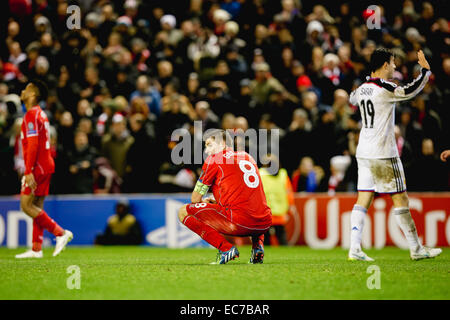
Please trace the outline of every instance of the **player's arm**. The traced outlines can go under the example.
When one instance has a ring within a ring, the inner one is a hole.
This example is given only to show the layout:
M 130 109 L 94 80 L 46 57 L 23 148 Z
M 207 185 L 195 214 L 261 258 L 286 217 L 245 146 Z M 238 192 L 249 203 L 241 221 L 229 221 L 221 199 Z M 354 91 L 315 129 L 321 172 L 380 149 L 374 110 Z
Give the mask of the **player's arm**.
M 392 92 L 393 92 L 393 101 L 399 101 L 408 100 L 412 98 L 418 94 L 424 87 L 428 81 L 429 77 L 431 74 L 430 67 L 421 49 L 418 53 L 418 63 L 422 68 L 420 74 L 410 83 L 404 86 L 395 87 Z
M 25 132 L 27 141 L 26 158 L 24 159 L 25 165 L 25 170 L 24 174 L 26 183 L 31 189 L 35 189 L 36 183 L 32 171 L 35 165 L 37 160 L 38 146 L 38 132 L 37 123 L 36 123 L 30 119 L 29 114 L 26 114 L 24 118 L 25 123 L 26 127 Z
M 217 166 L 214 162 L 213 157 L 209 156 L 205 161 L 202 168 L 202 172 L 196 184 L 191 196 L 191 203 L 197 203 L 202 201 L 202 197 L 206 195 L 210 187 L 213 183 L 215 179 L 217 172 Z
M 355 90 L 351 92 L 349 98 L 349 104 L 352 106 L 357 108 L 358 107 L 358 103 L 356 95 L 356 90 Z
M 205 196 L 209 189 L 209 186 L 206 185 L 199 180 L 198 180 L 192 193 L 191 198 L 191 203 L 198 203 L 202 201 L 202 197 Z

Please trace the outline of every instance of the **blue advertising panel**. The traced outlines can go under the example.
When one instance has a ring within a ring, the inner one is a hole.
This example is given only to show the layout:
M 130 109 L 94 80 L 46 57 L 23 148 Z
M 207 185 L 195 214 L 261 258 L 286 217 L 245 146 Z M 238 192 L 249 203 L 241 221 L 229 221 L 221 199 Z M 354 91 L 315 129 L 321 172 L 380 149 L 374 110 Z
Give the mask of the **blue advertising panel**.
M 178 221 L 178 209 L 184 204 L 189 202 L 189 194 L 177 194 L 173 195 L 142 195 L 98 196 L 94 195 L 84 196 L 51 196 L 46 199 L 44 209 L 61 227 L 71 230 L 75 235 L 70 245 L 93 245 L 97 234 L 102 233 L 105 229 L 108 217 L 114 214 L 116 204 L 119 199 L 125 198 L 129 200 L 131 212 L 135 215 L 141 226 L 144 236 L 143 244 L 148 245 L 175 248 L 205 246 L 209 246 L 208 244 Z M 13 247 L 31 245 L 32 229 L 32 220 L 20 211 L 19 197 L 0 197 L 0 246 Z M 54 236 L 46 231 L 44 235 L 44 245 L 50 245 L 54 240 Z

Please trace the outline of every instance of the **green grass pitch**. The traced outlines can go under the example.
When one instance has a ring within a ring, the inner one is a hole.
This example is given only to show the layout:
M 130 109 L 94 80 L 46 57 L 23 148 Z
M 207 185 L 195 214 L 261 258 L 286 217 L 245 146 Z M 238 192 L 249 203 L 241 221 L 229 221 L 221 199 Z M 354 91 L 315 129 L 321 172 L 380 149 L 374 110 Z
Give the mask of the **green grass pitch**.
M 52 258 L 52 248 L 44 249 L 44 259 L 16 260 L 14 255 L 24 250 L 0 248 L 0 299 L 169 299 L 173 300 L 196 299 L 244 300 L 249 299 L 432 299 L 450 299 L 450 249 L 446 248 L 440 256 L 434 259 L 417 261 L 410 261 L 408 251 L 392 248 L 365 251 L 377 261 L 371 263 L 361 262 L 350 262 L 346 260 L 347 251 L 341 249 L 325 250 L 313 250 L 306 247 L 266 247 L 265 263 L 261 265 L 251 265 L 247 263 L 250 255 L 250 247 L 239 247 L 240 258 L 225 265 L 208 265 L 215 259 L 216 251 L 211 249 L 170 249 L 143 247 L 69 247 L 58 257 Z M 67 280 L 70 275 L 66 269 L 73 264 L 80 268 L 80 289 L 67 289 Z M 369 265 L 378 265 L 380 272 L 380 289 L 367 289 L 367 279 L 374 274 L 366 272 Z

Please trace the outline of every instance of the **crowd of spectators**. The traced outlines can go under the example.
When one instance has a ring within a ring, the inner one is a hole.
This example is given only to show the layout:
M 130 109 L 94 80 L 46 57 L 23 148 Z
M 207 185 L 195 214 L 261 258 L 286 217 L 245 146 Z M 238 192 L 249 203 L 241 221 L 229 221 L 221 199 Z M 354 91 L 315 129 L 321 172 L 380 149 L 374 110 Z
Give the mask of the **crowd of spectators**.
M 294 191 L 319 192 L 355 191 L 357 178 L 355 153 L 360 127 L 360 112 L 348 104 L 349 93 L 369 77 L 367 64 L 374 49 L 380 46 L 393 50 L 397 68 L 393 81 L 401 85 L 411 82 L 419 72 L 416 51 L 422 48 L 430 63 L 433 75 L 423 91 L 411 101 L 396 105 L 396 141 L 405 169 L 408 189 L 415 191 L 436 191 L 449 189 L 449 169 L 438 158 L 439 151 L 449 147 L 450 39 L 447 1 L 378 1 L 379 11 L 366 10 L 371 3 L 364 1 L 338 2 L 303 0 L 190 0 L 182 1 L 160 0 L 82 0 L 76 1 L 44 0 L 8 0 L 7 8 L 9 19 L 2 21 L 0 78 L 0 194 L 15 194 L 20 190 L 19 181 L 24 169 L 20 143 L 20 126 L 24 111 L 18 96 L 29 79 L 37 78 L 44 81 L 49 89 L 48 99 L 40 104 L 50 120 L 51 143 L 56 165 L 50 193 L 129 193 L 191 191 L 202 165 L 175 165 L 171 159 L 171 151 L 177 143 L 170 139 L 175 129 L 185 128 L 193 133 L 194 120 L 202 121 L 202 128 L 279 130 L 279 148 L 268 152 L 279 152 L 280 162 L 292 179 Z M 67 10 L 70 5 L 80 6 L 81 29 L 68 30 L 67 20 L 71 14 Z M 380 28 L 368 29 L 366 20 L 379 12 Z

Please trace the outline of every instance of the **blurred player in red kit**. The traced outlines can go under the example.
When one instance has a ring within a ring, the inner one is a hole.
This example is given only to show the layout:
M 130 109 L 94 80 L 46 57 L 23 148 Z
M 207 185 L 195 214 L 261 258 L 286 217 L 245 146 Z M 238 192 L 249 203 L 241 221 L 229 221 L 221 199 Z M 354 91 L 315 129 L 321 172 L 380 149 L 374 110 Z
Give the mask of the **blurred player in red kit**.
M 223 264 L 240 256 L 237 248 L 227 241 L 223 235 L 228 235 L 241 237 L 250 235 L 252 239 L 252 252 L 250 263 L 263 263 L 264 253 L 264 234 L 272 225 L 272 213 L 266 203 L 266 199 L 257 165 L 254 159 L 244 151 L 235 151 L 227 146 L 227 141 L 232 141 L 225 130 L 212 130 L 205 137 L 205 152 L 209 155 L 202 166 L 202 173 L 198 180 L 191 197 L 191 203 L 181 207 L 179 211 L 179 218 L 182 223 L 210 244 L 219 250 L 216 263 Z M 211 187 L 214 198 L 201 199 L 208 191 Z
M 57 256 L 65 247 L 68 242 L 72 240 L 73 236 L 72 232 L 62 229 L 55 221 L 51 219 L 43 209 L 44 198 L 48 195 L 51 177 L 55 167 L 54 161 L 51 155 L 50 142 L 49 122 L 47 117 L 38 104 L 39 101 L 45 100 L 48 92 L 45 84 L 38 80 L 32 80 L 21 93 L 21 98 L 27 110 L 22 123 L 21 136 L 25 166 L 25 171 L 22 180 L 21 196 L 20 201 L 21 209 L 29 216 L 33 219 L 33 233 L 32 240 L 33 244 L 32 249 L 22 254 L 16 255 L 16 258 L 43 258 L 42 247 L 43 235 L 44 229 L 56 236 L 56 245 L 53 256 Z

